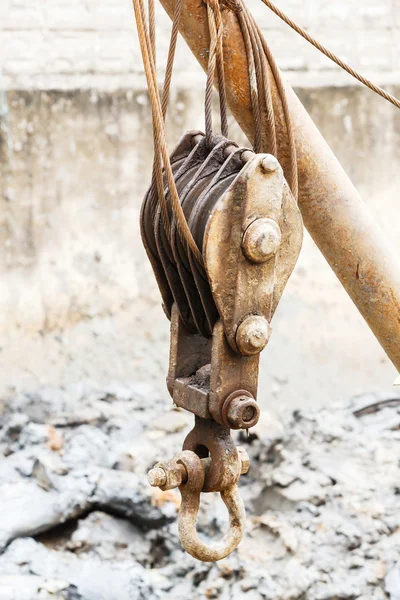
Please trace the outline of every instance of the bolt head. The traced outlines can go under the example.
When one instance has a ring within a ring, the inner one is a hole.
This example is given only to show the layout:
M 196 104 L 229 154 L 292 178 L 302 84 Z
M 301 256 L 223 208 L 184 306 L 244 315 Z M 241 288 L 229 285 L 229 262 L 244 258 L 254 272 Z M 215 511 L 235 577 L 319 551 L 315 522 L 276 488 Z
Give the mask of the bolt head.
M 271 334 L 271 328 L 268 322 L 263 316 L 253 315 L 246 318 L 239 326 L 236 333 L 236 343 L 240 353 L 243 355 L 255 355 L 260 353 L 264 349 L 268 342 Z
M 261 163 L 262 169 L 267 173 L 273 172 L 277 170 L 279 166 L 279 162 L 278 161 L 273 155 L 268 154 L 262 159 Z
M 251 262 L 260 263 L 266 262 L 274 256 L 280 247 L 281 241 L 281 231 L 278 224 L 274 220 L 267 218 L 259 218 L 252 222 L 245 231 L 243 238 L 242 247 L 245 255 Z

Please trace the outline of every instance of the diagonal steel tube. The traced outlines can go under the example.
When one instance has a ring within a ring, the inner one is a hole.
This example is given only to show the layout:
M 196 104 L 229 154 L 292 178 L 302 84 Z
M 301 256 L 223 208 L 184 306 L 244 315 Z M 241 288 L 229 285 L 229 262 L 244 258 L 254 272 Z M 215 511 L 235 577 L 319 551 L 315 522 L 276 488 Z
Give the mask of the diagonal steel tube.
M 315 242 L 396 368 L 400 371 L 400 261 L 388 242 L 338 161 L 290 86 L 286 84 L 286 91 L 296 138 L 299 174 L 299 204 L 305 225 Z M 246 53 L 239 24 L 233 12 L 225 10 L 224 60 L 228 102 L 231 112 L 249 139 L 253 138 L 254 127 L 251 106 Z M 206 16 L 206 6 L 202 0 L 185 0 L 180 23 L 181 33 L 202 67 L 206 70 L 209 39 Z M 279 159 L 285 171 L 288 167 L 288 151 L 286 131 L 280 99 L 272 76 L 270 75 L 277 128 Z M 160 0 L 167 13 L 172 19 L 175 0 Z

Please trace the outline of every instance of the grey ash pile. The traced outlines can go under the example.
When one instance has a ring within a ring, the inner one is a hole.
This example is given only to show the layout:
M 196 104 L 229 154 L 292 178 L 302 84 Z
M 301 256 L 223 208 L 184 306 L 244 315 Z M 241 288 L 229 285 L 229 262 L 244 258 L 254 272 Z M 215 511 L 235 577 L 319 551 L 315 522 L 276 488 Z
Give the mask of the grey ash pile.
M 288 600 L 400 600 L 400 400 L 379 403 L 364 411 L 359 408 L 376 403 L 376 398 L 364 396 L 349 406 L 290 414 L 282 424 L 266 413 L 254 432 L 240 443 L 246 444 L 253 464 L 249 474 L 241 479 L 241 490 L 248 512 L 247 533 L 239 549 L 229 558 L 217 564 L 200 564 L 182 551 L 177 535 L 178 492 L 161 492 L 147 486 L 146 472 L 156 461 L 176 453 L 191 423 L 190 415 L 173 410 L 144 386 L 118 387 L 102 390 L 88 384 L 63 390 L 45 389 L 33 395 L 18 395 L 1 402 L 0 461 L 0 600 L 151 600 L 155 599 Z M 204 495 L 198 529 L 206 536 L 218 535 L 226 525 L 225 509 L 216 495 Z

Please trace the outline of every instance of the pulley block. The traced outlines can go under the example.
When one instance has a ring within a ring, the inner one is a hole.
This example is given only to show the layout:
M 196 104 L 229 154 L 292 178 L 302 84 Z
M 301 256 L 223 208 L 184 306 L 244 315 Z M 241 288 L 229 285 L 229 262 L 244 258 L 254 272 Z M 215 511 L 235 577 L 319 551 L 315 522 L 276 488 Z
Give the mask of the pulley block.
M 180 235 L 172 210 L 169 190 L 164 176 L 164 193 L 169 215 L 169 224 L 164 224 L 155 185 L 150 188 L 144 199 L 141 215 L 142 238 L 161 292 L 165 312 L 171 321 L 170 361 L 167 384 L 174 403 L 195 414 L 195 426 L 184 442 L 183 451 L 172 461 L 158 464 L 149 474 L 150 482 L 164 489 L 180 488 L 182 495 L 179 530 L 182 543 L 189 553 L 202 560 L 218 560 L 229 554 L 238 544 L 243 533 L 244 508 L 237 491 L 239 476 L 248 470 L 248 459 L 244 450 L 236 448 L 230 433 L 230 429 L 248 429 L 256 424 L 260 414 L 257 398 L 259 358 L 271 335 L 270 323 L 288 279 L 296 263 L 302 243 L 302 218 L 277 160 L 273 155 L 255 153 L 219 135 L 213 136 L 211 143 L 200 131 L 190 131 L 183 136 L 170 158 L 174 178 L 184 216 L 203 259 L 201 264 Z M 198 537 L 195 526 L 201 492 L 219 491 L 230 513 L 230 528 L 222 540 L 207 544 Z

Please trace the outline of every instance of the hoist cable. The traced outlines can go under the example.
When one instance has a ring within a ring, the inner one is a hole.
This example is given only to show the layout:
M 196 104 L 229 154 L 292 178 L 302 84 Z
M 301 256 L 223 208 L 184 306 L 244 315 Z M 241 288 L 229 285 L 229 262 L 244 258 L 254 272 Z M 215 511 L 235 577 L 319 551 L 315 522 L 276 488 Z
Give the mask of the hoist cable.
M 176 50 L 177 40 L 179 32 L 179 25 L 182 8 L 183 0 L 176 0 L 173 17 L 171 34 L 164 80 L 162 96 L 162 112 L 165 121 L 169 98 L 170 88 Z
M 161 99 L 158 88 L 156 74 L 156 37 L 154 0 L 149 0 L 148 9 L 148 27 L 147 27 L 143 0 L 133 0 L 140 45 L 148 87 L 153 116 L 154 158 L 152 183 L 150 193 L 151 211 L 154 217 L 158 206 L 160 206 L 162 223 L 168 239 L 170 240 L 171 228 L 170 216 L 165 195 L 165 182 L 169 192 L 172 216 L 175 220 L 178 232 L 184 246 L 191 250 L 198 262 L 203 263 L 201 253 L 192 235 L 181 206 L 168 154 L 165 130 L 165 123 L 182 6 L 182 0 L 178 0 L 175 4 L 171 34 L 163 90 Z M 280 150 L 277 146 L 274 109 L 270 85 L 270 74 L 267 67 L 269 65 L 278 93 L 282 108 L 287 133 L 290 159 L 290 172 L 289 183 L 296 200 L 298 193 L 297 162 L 293 131 L 284 88 L 278 69 L 267 44 L 243 0 L 225 1 L 227 5 L 237 13 L 246 50 L 251 99 L 255 130 L 254 135 L 254 151 L 259 152 L 270 152 L 279 157 Z M 216 82 L 219 91 L 221 132 L 224 137 L 228 137 L 227 103 L 225 81 L 223 51 L 223 22 L 219 0 L 207 0 L 207 17 L 210 41 L 205 98 L 205 123 L 206 143 L 211 146 L 213 133 L 212 106 L 213 89 Z
M 261 117 L 257 81 L 255 60 L 251 40 L 248 22 L 245 15 L 244 11 L 240 10 L 237 15 L 241 30 L 245 47 L 248 65 L 248 75 L 249 79 L 250 95 L 254 125 L 254 134 L 253 147 L 255 152 L 258 153 L 262 152 L 262 140 Z
M 163 119 L 165 121 L 168 105 L 172 75 L 179 29 L 179 25 L 182 8 L 182 0 L 177 0 L 175 7 L 169 46 L 163 86 L 161 104 Z M 162 162 L 159 147 L 153 134 L 154 140 L 154 155 L 152 179 L 149 195 L 150 199 L 150 212 L 154 218 L 158 204 L 166 206 L 164 190 L 164 180 L 162 170 Z M 155 24 L 154 0 L 149 0 L 149 31 L 154 65 L 156 65 L 156 47 Z M 170 224 L 169 219 L 165 222 L 165 218 L 162 213 L 162 219 L 166 237 L 170 240 Z M 153 122 L 153 132 L 155 128 Z
M 277 149 L 275 119 L 270 82 L 270 78 L 267 67 L 267 60 L 260 40 L 258 31 L 253 25 L 249 11 L 239 4 L 238 6 L 245 17 L 250 38 L 253 50 L 256 72 L 262 127 L 261 135 L 262 137 L 262 151 L 270 153 L 277 157 Z
M 165 118 L 167 109 L 183 0 L 176 0 L 163 89 L 161 99 L 157 84 L 156 71 L 156 33 L 154 0 L 148 0 L 148 24 L 147 28 L 143 0 L 133 0 L 140 45 L 148 87 L 153 117 L 154 157 L 152 182 L 149 196 L 152 214 L 155 215 L 156 208 L 160 205 L 162 224 L 169 240 L 171 234 L 170 217 L 165 194 L 165 182 L 169 191 L 172 215 L 176 222 L 178 233 L 184 245 L 191 250 L 198 262 L 203 263 L 201 253 L 192 235 L 183 212 L 172 171 L 167 148 L 165 129 Z M 225 7 L 236 13 L 241 30 L 247 58 L 250 95 L 254 125 L 254 138 L 253 145 L 255 152 L 269 152 L 279 159 L 282 150 L 277 143 L 275 109 L 273 103 L 270 83 L 274 81 L 281 106 L 287 138 L 290 173 L 285 173 L 294 197 L 298 198 L 298 171 L 295 138 L 285 89 L 279 69 L 257 23 L 243 0 L 220 0 Z M 206 142 L 211 145 L 213 132 L 212 117 L 212 106 L 213 88 L 216 83 L 219 92 L 221 132 L 224 137 L 228 137 L 227 103 L 223 51 L 223 22 L 219 0 L 205 0 L 207 7 L 207 17 L 210 41 L 205 98 L 205 122 Z M 317 49 L 360 82 L 400 109 L 399 100 L 360 74 L 324 46 L 286 15 L 270 0 L 261 1 L 288 25 Z
M 223 36 L 224 26 L 222 18 L 221 9 L 218 1 L 214 1 L 212 6 L 214 14 L 214 17 L 217 34 L 217 64 L 218 86 L 220 105 L 221 134 L 228 139 L 229 134 L 228 127 L 228 115 L 224 66 L 223 45 Z
M 203 264 L 201 253 L 191 233 L 181 206 L 167 150 L 165 131 L 165 118 L 168 106 L 169 94 L 179 28 L 179 23 L 182 6 L 182 0 L 176 0 L 162 96 L 160 100 L 156 76 L 156 45 L 154 0 L 149 0 L 148 11 L 149 26 L 147 31 L 143 0 L 133 0 L 141 50 L 149 92 L 153 116 L 154 157 L 152 182 L 149 196 L 151 204 L 151 212 L 154 216 L 158 204 L 160 206 L 162 221 L 165 232 L 169 240 L 171 235 L 170 220 L 164 189 L 163 164 L 171 201 L 171 208 L 182 243 L 191 250 L 199 263 Z M 210 45 L 209 62 L 205 106 L 206 136 L 211 144 L 212 130 L 212 97 L 213 87 L 216 71 L 218 84 L 220 102 L 221 134 L 228 137 L 227 101 L 226 96 L 222 42 L 223 30 L 223 23 L 218 0 L 214 0 L 213 5 L 207 6 L 209 31 L 211 40 Z
M 345 71 L 374 92 L 379 95 L 398 108 L 400 108 L 400 100 L 387 92 L 359 73 L 328 49 L 285 14 L 270 0 L 261 0 L 264 4 L 278 16 L 282 20 L 307 41 L 327 57 L 334 62 Z
M 206 142 L 209 147 L 211 145 L 212 133 L 213 129 L 212 122 L 212 101 L 216 66 L 217 38 L 215 23 L 212 22 L 213 18 L 213 10 L 210 4 L 206 2 L 207 17 L 210 33 L 210 40 L 207 75 L 205 94 L 205 128 Z
M 145 24 L 143 0 L 133 0 L 134 9 L 138 32 L 139 40 L 145 72 L 153 113 L 153 120 L 155 132 L 155 138 L 159 146 L 162 161 L 169 190 L 171 202 L 171 206 L 176 222 L 177 227 L 181 240 L 184 245 L 189 247 L 196 259 L 202 264 L 202 256 L 191 233 L 181 206 L 170 162 L 166 140 L 163 114 L 162 113 L 161 101 L 157 85 L 154 61 L 152 57 L 151 45 L 148 33 Z
M 243 0 L 238 0 L 235 6 L 235 10 L 240 25 L 247 56 L 250 94 L 254 124 L 254 152 L 272 152 L 279 160 L 281 148 L 277 148 L 275 124 L 275 117 L 270 90 L 264 88 L 265 82 L 269 82 L 269 74 L 266 66 L 269 65 L 277 90 L 282 109 L 287 136 L 289 155 L 289 165 L 290 173 L 285 173 L 292 192 L 296 200 L 298 199 L 298 177 L 297 156 L 294 133 L 284 85 L 280 72 L 267 43 L 248 8 Z M 266 140 L 263 134 L 263 115 L 266 116 L 268 129 L 271 130 L 271 138 Z M 262 70 L 262 77 L 257 76 L 257 69 Z M 269 121 L 273 118 L 273 124 Z
M 168 236 L 169 228 L 169 217 L 168 210 L 164 193 L 164 182 L 162 172 L 162 161 L 160 132 L 156 125 L 156 114 L 155 101 L 158 94 L 158 89 L 150 86 L 148 80 L 148 86 L 152 110 L 154 152 L 153 173 L 150 197 L 152 214 L 153 216 L 158 203 L 160 206 L 162 222 Z M 145 72 L 151 76 L 153 83 L 156 77 L 155 54 L 152 49 L 155 48 L 155 20 L 154 5 L 149 4 L 149 30 L 145 25 L 146 19 L 143 0 L 139 0 L 135 7 L 135 15 L 137 19 L 137 25 Z M 140 14 L 140 24 L 138 20 Z
M 155 0 L 148 0 L 148 11 L 149 31 L 149 35 L 151 46 L 151 48 L 154 64 L 156 68 L 156 32 L 155 9 Z
M 262 33 L 253 16 L 244 4 L 244 8 L 248 13 L 254 28 L 257 30 L 260 41 L 275 82 L 282 108 L 287 134 L 290 158 L 290 177 L 287 177 L 292 192 L 297 201 L 298 197 L 298 174 L 297 155 L 294 132 L 284 84 L 282 78 L 281 74 L 270 49 Z M 279 159 L 279 148 L 277 158 Z
M 251 37 L 254 50 L 258 58 L 257 63 L 259 67 L 261 78 L 260 86 L 262 91 L 261 98 L 262 105 L 261 108 L 261 117 L 265 116 L 265 127 L 263 127 L 263 150 L 277 157 L 277 145 L 275 119 L 275 113 L 272 98 L 270 76 L 267 67 L 267 60 L 259 36 L 258 29 L 251 27 Z
M 207 8 L 207 18 L 210 37 L 210 42 L 205 97 L 205 126 L 206 142 L 209 147 L 212 143 L 213 128 L 212 121 L 212 101 L 215 78 L 215 74 L 217 74 L 217 84 L 219 92 L 221 128 L 221 132 L 224 137 L 228 137 L 228 130 L 227 107 L 224 69 L 223 58 L 223 47 L 222 43 L 223 29 L 223 25 L 220 6 L 218 0 L 207 0 L 206 4 Z

